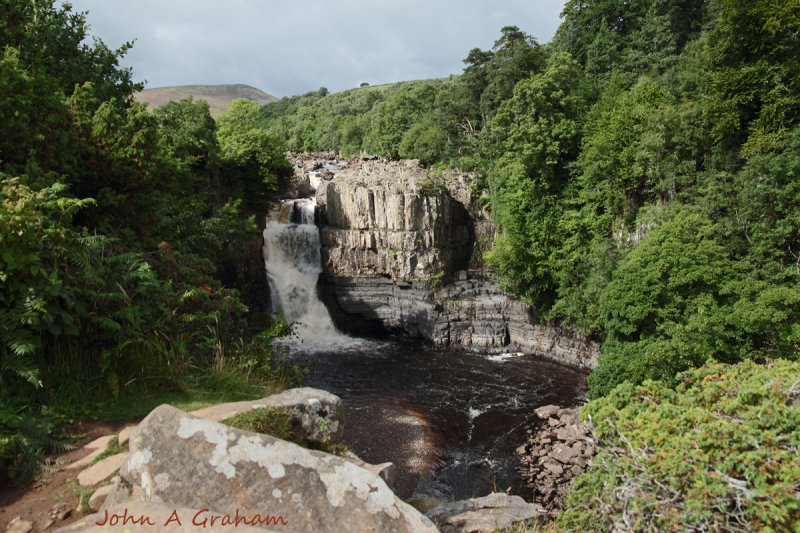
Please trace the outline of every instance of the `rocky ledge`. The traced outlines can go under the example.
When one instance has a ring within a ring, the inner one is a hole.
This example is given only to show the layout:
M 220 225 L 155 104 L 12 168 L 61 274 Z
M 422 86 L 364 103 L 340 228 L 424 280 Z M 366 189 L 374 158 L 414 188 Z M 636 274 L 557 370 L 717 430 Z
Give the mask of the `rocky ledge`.
M 553 515 L 564 507 L 564 500 L 573 478 L 587 471 L 595 454 L 595 444 L 591 435 L 590 427 L 580 421 L 578 409 L 548 405 L 535 410 L 536 415 L 544 421 L 543 427 L 536 433 L 531 432 L 531 436 L 517 451 L 525 465 L 522 474 L 533 491 L 533 501 L 548 510 Z
M 416 161 L 348 160 L 339 172 L 322 180 L 315 193 L 320 210 L 320 231 L 323 272 L 321 295 L 338 326 L 349 331 L 379 328 L 399 331 L 422 338 L 438 347 L 449 347 L 484 352 L 521 352 L 584 370 L 593 370 L 600 352 L 598 345 L 571 328 L 542 320 L 533 308 L 506 295 L 494 280 L 494 272 L 482 264 L 483 253 L 491 247 L 496 231 L 489 217 L 471 188 L 472 176 L 456 171 L 434 172 L 421 168 Z M 298 167 L 306 170 L 320 166 L 319 160 L 295 161 Z

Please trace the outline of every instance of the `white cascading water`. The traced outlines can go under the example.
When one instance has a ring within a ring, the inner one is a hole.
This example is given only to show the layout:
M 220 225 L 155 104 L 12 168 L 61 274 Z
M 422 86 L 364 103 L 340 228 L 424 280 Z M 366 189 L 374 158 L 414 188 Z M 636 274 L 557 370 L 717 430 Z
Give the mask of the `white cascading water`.
M 354 341 L 336 329 L 326 307 L 317 297 L 317 281 L 322 271 L 321 264 L 319 230 L 314 221 L 316 202 L 312 199 L 301 199 L 282 202 L 276 220 L 269 221 L 263 233 L 264 238 L 263 253 L 270 290 L 273 311 L 282 311 L 288 322 L 296 322 L 295 332 L 298 338 L 295 348 L 319 350 L 344 347 Z

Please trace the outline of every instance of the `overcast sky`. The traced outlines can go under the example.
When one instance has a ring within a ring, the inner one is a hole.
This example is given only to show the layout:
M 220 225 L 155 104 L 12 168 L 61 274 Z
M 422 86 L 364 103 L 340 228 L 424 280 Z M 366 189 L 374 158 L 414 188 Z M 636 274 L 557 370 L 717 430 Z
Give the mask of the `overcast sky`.
M 462 60 L 472 48 L 490 49 L 503 26 L 516 25 L 542 43 L 550 42 L 557 28 L 564 0 L 166 0 L 70 0 L 74 10 L 87 12 L 92 34 L 113 48 L 135 38 L 134 48 L 128 52 L 124 65 L 133 67 L 135 81 L 147 81 L 147 87 L 198 84 L 248 84 L 279 97 L 299 94 L 325 86 L 332 92 L 357 87 L 362 82 L 373 84 L 446 76 L 462 72 Z

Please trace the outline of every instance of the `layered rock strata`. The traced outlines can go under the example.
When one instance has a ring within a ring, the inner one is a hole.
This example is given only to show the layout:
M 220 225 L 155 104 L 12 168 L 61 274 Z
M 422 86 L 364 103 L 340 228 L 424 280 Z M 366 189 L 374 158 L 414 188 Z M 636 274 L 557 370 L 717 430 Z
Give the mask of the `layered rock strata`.
M 339 327 L 346 330 L 366 329 L 377 325 L 388 330 L 398 330 L 424 339 L 439 347 L 450 347 L 485 352 L 523 352 L 581 369 L 591 370 L 595 367 L 600 347 L 572 329 L 538 319 L 533 308 L 505 295 L 493 279 L 493 272 L 482 265 L 481 256 L 492 244 L 496 230 L 470 189 L 471 177 L 458 172 L 432 173 L 421 168 L 414 161 L 398 162 L 354 160 L 349 162 L 332 180 L 324 182 L 315 194 L 320 208 L 320 234 L 324 275 L 321 294 Z

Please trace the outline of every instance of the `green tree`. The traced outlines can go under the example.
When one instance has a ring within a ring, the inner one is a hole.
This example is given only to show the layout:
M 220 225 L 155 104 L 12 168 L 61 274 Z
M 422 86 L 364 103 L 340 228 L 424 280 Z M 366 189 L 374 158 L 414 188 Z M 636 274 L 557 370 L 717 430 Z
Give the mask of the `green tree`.
M 483 125 L 494 116 L 502 102 L 512 97 L 514 89 L 517 83 L 529 77 L 533 74 L 541 72 L 545 68 L 546 54 L 534 38 L 523 32 L 517 26 L 509 26 L 501 28 L 501 36 L 494 42 L 491 59 L 481 67 L 484 71 L 486 85 L 480 95 L 479 106 Z
M 106 44 L 94 37 L 89 45 L 87 12 L 73 12 L 69 1 L 55 8 L 53 0 L 32 0 L 21 2 L 14 0 L 0 0 L 0 10 L 3 14 L 0 24 L 0 49 L 13 48 L 18 50 L 21 63 L 26 70 L 47 75 L 58 83 L 64 94 L 71 95 L 76 85 L 80 86 L 87 82 L 92 83 L 101 103 L 113 99 L 125 105 L 132 103 L 132 92 L 142 89 L 143 85 L 132 81 L 132 69 L 119 67 L 119 62 L 134 44 L 129 41 L 116 50 L 109 49 Z
M 58 174 L 77 174 L 80 160 L 75 156 L 77 137 L 71 126 L 71 119 L 68 106 L 55 80 L 43 74 L 28 72 L 20 62 L 18 51 L 9 49 L 4 52 L 0 65 L 0 170 L 10 175 L 26 174 L 32 179 L 51 172 Z
M 760 0 L 749 2 L 740 2 L 733 0 L 715 0 L 716 22 L 709 38 L 714 80 L 714 91 L 708 115 L 717 138 L 736 145 L 744 142 L 744 153 L 755 153 L 770 150 L 797 121 L 800 98 L 800 46 L 796 43 L 800 28 L 800 0 Z
M 207 172 L 217 165 L 219 156 L 216 135 L 216 123 L 210 114 L 208 102 L 202 100 L 194 102 L 191 96 L 179 101 L 172 101 L 156 108 L 153 112 L 159 123 L 159 129 L 167 156 L 177 161 L 184 169 L 199 172 Z
M 418 122 L 406 132 L 400 145 L 398 151 L 400 157 L 410 159 L 418 159 L 424 165 L 430 165 L 438 161 L 445 146 L 446 140 L 444 133 L 436 124 L 430 122 L 426 123 L 422 122 Z
M 489 175 L 493 215 L 502 230 L 487 258 L 498 269 L 503 283 L 518 294 L 537 302 L 546 303 L 552 298 L 554 269 L 554 253 L 560 245 L 559 223 L 563 209 L 561 198 L 570 178 L 569 165 L 577 155 L 581 133 L 580 121 L 587 108 L 589 93 L 579 64 L 566 53 L 555 53 L 548 60 L 545 71 L 517 84 L 513 98 L 504 102 L 484 136 L 485 150 L 497 157 Z
M 660 379 L 670 383 L 677 373 L 701 365 L 710 358 L 730 363 L 750 358 L 767 357 L 794 357 L 800 334 L 800 289 L 796 284 L 779 286 L 753 278 L 748 263 L 732 260 L 720 241 L 714 224 L 691 207 L 676 207 L 670 218 L 647 235 L 621 262 L 598 301 L 606 337 L 598 367 L 589 377 L 590 392 L 594 397 L 606 394 L 618 384 L 627 381 L 640 384 L 644 379 Z
M 797 283 L 800 279 L 800 126 L 796 126 L 776 145 L 771 153 L 753 155 L 735 176 L 730 184 L 736 193 L 733 205 L 729 207 L 732 226 L 737 229 L 738 238 L 729 245 L 749 261 L 755 273 L 763 279 L 778 283 Z
M 594 205 L 593 211 L 607 219 L 608 230 L 613 222 L 621 219 L 628 228 L 633 224 L 638 208 L 651 198 L 660 181 L 657 173 L 658 161 L 666 156 L 661 151 L 664 136 L 668 134 L 663 109 L 675 103 L 667 88 L 643 80 L 629 91 L 620 93 L 618 85 L 610 85 L 598 104 L 594 106 L 586 121 L 586 135 L 578 161 L 583 171 L 579 181 L 586 203 Z
M 660 74 L 673 66 L 677 57 L 688 43 L 699 35 L 706 17 L 707 5 L 706 0 L 680 0 L 676 1 L 650 0 L 570 0 L 566 4 L 562 13 L 563 22 L 557 32 L 554 42 L 560 48 L 570 53 L 585 66 L 587 74 L 607 82 L 614 74 L 621 75 L 631 83 L 642 73 L 653 75 Z
M 241 99 L 233 102 L 218 120 L 218 136 L 221 160 L 223 164 L 223 175 L 227 181 L 233 196 L 242 200 L 247 213 L 267 212 L 281 190 L 287 185 L 293 169 L 283 154 L 284 149 L 280 141 L 266 133 L 261 124 L 260 106 L 254 102 Z
M 364 149 L 369 153 L 396 158 L 399 156 L 399 149 L 405 135 L 415 123 L 422 121 L 425 115 L 431 112 L 435 101 L 436 89 L 432 83 L 424 82 L 397 87 L 386 100 L 375 107 L 371 117 L 370 127 L 364 138 Z

